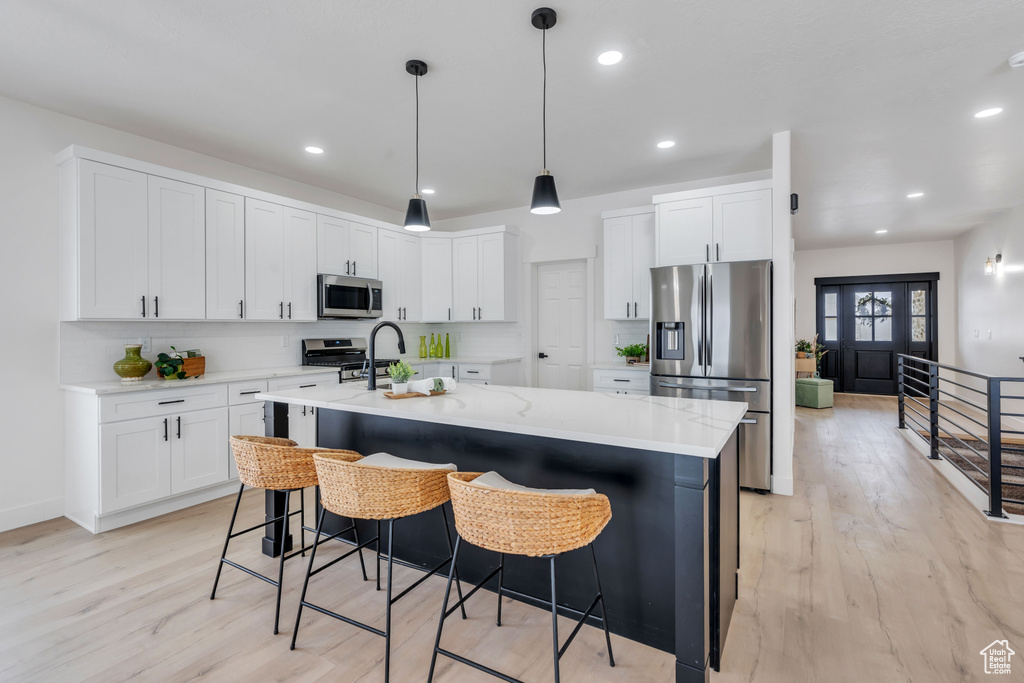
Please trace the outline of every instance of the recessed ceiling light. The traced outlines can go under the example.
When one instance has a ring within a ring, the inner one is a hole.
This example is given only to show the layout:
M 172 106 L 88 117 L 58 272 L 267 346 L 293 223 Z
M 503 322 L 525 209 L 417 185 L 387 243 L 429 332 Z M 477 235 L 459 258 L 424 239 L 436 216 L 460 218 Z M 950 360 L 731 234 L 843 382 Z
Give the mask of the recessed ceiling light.
M 622 60 L 623 56 L 621 52 L 612 50 L 614 51 L 607 51 L 600 54 L 597 59 L 600 64 L 605 65 L 612 65 L 616 64 Z
M 976 119 L 977 118 L 987 118 L 1001 113 L 1003 109 L 999 107 L 994 107 L 996 108 L 991 108 L 980 111 L 974 115 Z
M 312 154 L 322 154 L 325 152 L 322 148 L 314 146 L 308 146 L 304 148 L 306 152 Z
M 657 147 L 663 149 L 667 149 L 675 146 L 675 141 L 671 140 L 665 140 L 657 143 Z
M 430 195 L 435 193 L 435 189 L 430 189 L 424 188 L 420 190 L 421 195 L 422 194 L 426 194 Z
M 907 195 L 907 198 L 913 199 L 922 197 L 924 196 L 924 192 L 914 192 Z
M 874 231 L 877 234 L 884 234 L 888 232 L 888 230 L 886 229 L 882 229 Z

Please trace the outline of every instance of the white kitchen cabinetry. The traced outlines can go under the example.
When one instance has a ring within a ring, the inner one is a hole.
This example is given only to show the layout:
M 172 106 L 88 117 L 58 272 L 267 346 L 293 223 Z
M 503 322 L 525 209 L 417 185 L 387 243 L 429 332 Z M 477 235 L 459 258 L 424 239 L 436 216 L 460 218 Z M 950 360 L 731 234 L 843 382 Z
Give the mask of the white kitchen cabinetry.
M 605 318 L 615 320 L 649 319 L 650 313 L 650 269 L 654 264 L 654 212 L 649 206 L 647 211 L 626 216 L 623 212 L 610 212 L 605 214 L 604 225 L 604 294 Z
M 267 380 L 256 380 L 251 382 L 233 383 L 228 386 L 229 410 L 229 436 L 246 435 L 263 436 L 265 432 L 265 409 L 264 402 L 253 398 L 256 394 L 267 390 Z M 238 473 L 229 442 L 225 444 L 228 453 L 229 479 L 237 479 Z
M 387 230 L 379 230 L 378 235 L 378 279 L 383 283 L 383 309 L 385 318 L 390 318 L 394 314 L 395 320 L 417 322 L 421 319 L 422 309 L 422 266 L 420 238 Z
M 245 206 L 244 197 L 230 193 L 206 189 L 206 318 L 210 320 L 236 320 L 245 318 Z
M 608 393 L 634 395 L 650 395 L 650 377 L 649 368 L 636 368 L 626 367 L 621 369 L 597 368 L 593 369 L 593 391 L 600 393 Z
M 205 187 L 154 176 L 148 176 L 148 248 L 149 252 L 148 291 L 152 305 L 150 317 L 174 320 L 197 320 L 206 318 L 206 288 Z
M 517 237 L 507 231 L 452 238 L 452 321 L 514 321 L 517 317 L 516 289 L 518 260 Z
M 378 279 L 378 228 L 326 215 L 317 215 L 317 266 L 320 273 Z
M 178 494 L 224 482 L 229 478 L 228 460 L 224 456 L 224 444 L 229 439 L 229 408 L 223 407 L 214 409 L 180 414 L 173 416 L 173 434 L 169 440 L 171 448 L 171 495 Z
M 245 198 L 245 260 L 246 318 L 252 320 L 316 320 L 316 214 L 260 200 Z
M 656 196 L 654 200 L 657 207 L 657 265 L 662 266 L 772 259 L 772 203 L 770 180 L 730 186 Z
M 422 271 L 422 322 L 448 322 L 452 320 L 453 291 L 452 240 L 446 237 L 429 237 L 420 239 Z
M 294 441 L 302 448 L 314 448 L 316 444 L 316 408 L 291 404 L 288 408 L 288 438 Z
M 170 475 L 169 416 L 133 420 L 100 426 L 100 449 L 103 455 L 100 470 L 100 513 L 106 513 L 145 503 L 171 495 Z

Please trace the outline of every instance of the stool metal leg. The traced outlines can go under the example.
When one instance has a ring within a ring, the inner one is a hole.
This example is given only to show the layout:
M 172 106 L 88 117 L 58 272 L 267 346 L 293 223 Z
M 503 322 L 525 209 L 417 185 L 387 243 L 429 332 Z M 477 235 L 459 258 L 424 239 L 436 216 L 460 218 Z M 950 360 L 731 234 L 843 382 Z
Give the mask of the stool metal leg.
M 389 683 L 390 654 L 391 636 L 392 584 L 393 574 L 393 545 L 394 537 L 393 533 L 394 525 L 394 519 L 390 519 L 388 525 L 388 559 L 386 589 L 386 600 L 387 598 L 385 621 L 385 644 L 384 677 L 385 683 Z
M 300 495 L 300 540 L 301 556 L 305 558 L 305 526 L 304 501 L 305 493 L 305 489 L 300 489 L 299 493 Z
M 316 553 L 321 536 L 326 510 L 322 510 L 320 514 L 316 530 L 316 535 L 312 549 L 302 590 L 293 632 L 293 636 L 290 646 L 291 651 L 295 649 L 297 635 L 304 603 Z
M 428 677 L 428 683 L 431 683 L 434 674 L 436 663 L 445 616 L 447 610 L 450 597 L 452 583 L 455 575 L 455 569 L 461 543 L 461 537 L 457 533 L 449 575 L 444 596 L 443 603 L 434 645 Z
M 596 582 L 602 610 L 602 623 L 605 634 L 610 667 L 614 667 L 615 665 L 610 638 L 607 616 L 607 611 L 600 581 L 596 559 L 596 554 L 592 542 L 590 546 Z
M 444 520 L 444 526 L 446 535 L 446 539 L 450 555 L 453 555 L 453 549 L 447 515 L 444 504 L 440 506 Z M 461 581 L 457 571 L 453 563 L 452 568 L 455 572 L 455 579 L 457 592 L 460 600 L 461 601 L 463 597 L 461 589 Z M 467 619 L 467 616 L 464 604 L 463 603 L 460 607 L 463 620 Z
M 285 548 L 285 539 L 287 539 L 289 531 L 288 519 L 288 515 L 290 508 L 290 490 L 285 491 L 283 530 L 280 541 L 280 549 L 279 572 L 277 588 L 277 595 L 275 616 L 274 631 L 275 636 L 279 633 L 279 627 L 280 609 L 283 580 L 284 564 L 286 555 Z
M 555 567 L 555 558 L 553 555 L 550 559 L 551 595 L 552 617 L 552 636 L 554 660 L 554 679 L 555 683 L 559 683 L 560 679 L 559 662 L 559 646 L 557 616 L 557 601 L 556 590 Z
M 376 521 L 377 529 L 376 533 L 377 539 L 375 544 L 376 548 L 376 590 L 380 591 L 380 520 Z
M 363 579 L 364 581 L 368 581 L 368 577 L 363 556 L 362 550 L 360 547 L 358 553 Z M 355 519 L 352 519 L 354 538 L 356 546 L 360 546 L 358 530 Z
M 238 495 L 236 499 L 233 511 L 221 557 L 218 563 L 215 580 L 210 597 L 211 601 L 214 599 L 225 558 L 239 507 L 240 501 L 245 488 L 244 482 L 240 487 Z
M 498 598 L 497 619 L 496 623 L 497 627 L 501 627 L 502 598 L 503 578 L 503 568 L 505 555 L 502 552 L 499 556 L 498 590 L 497 591 Z

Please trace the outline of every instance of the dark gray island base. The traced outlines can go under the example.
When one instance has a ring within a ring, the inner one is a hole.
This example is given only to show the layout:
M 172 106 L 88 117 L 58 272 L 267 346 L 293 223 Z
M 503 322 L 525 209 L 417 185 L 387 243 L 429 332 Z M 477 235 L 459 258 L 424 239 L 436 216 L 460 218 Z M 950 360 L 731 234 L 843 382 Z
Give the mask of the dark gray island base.
M 385 451 L 400 457 L 438 463 L 455 463 L 460 471 L 497 471 L 508 479 L 528 486 L 554 488 L 592 488 L 610 497 L 613 518 L 594 544 L 601 572 L 611 632 L 676 655 L 676 683 L 708 682 L 711 668 L 718 668 L 738 589 L 738 450 L 735 430 L 716 459 L 413 420 L 319 407 L 318 412 L 318 446 L 349 449 L 365 454 Z M 434 566 L 449 555 L 436 515 L 429 512 L 395 523 L 395 556 L 423 567 Z M 557 564 L 560 610 L 578 619 L 594 595 L 593 574 L 584 548 L 559 557 Z M 549 589 L 548 564 L 533 558 L 507 556 L 504 592 L 539 607 L 544 604 L 531 596 L 543 596 Z M 497 555 L 466 545 L 458 561 L 461 578 L 468 584 L 478 582 L 497 566 Z M 267 436 L 287 436 L 287 403 L 267 402 Z M 279 514 L 284 496 L 267 492 L 267 517 Z M 278 529 L 269 524 L 263 550 L 272 555 Z M 341 518 L 334 518 L 334 530 L 340 528 Z M 364 531 L 372 536 L 371 522 Z

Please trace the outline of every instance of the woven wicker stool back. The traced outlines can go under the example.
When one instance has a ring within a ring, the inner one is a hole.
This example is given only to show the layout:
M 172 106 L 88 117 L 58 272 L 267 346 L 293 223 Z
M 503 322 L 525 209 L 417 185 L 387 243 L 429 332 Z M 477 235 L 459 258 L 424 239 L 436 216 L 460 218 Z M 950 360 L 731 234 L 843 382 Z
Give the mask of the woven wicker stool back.
M 407 469 L 360 465 L 358 461 L 361 457 L 353 458 L 337 453 L 318 452 L 313 456 L 321 489 L 322 506 L 335 514 L 357 519 L 383 520 L 401 518 L 432 509 L 448 501 L 449 495 L 446 477 L 450 470 L 438 469 Z
M 562 553 L 588 545 L 596 538 L 611 519 L 611 508 L 608 498 L 601 494 L 574 495 L 517 491 L 487 487 L 473 483 L 479 472 L 454 472 L 447 475 L 457 532 L 469 543 L 495 552 L 536 557 Z
M 313 458 L 313 453 L 322 452 L 326 449 L 310 449 L 298 448 L 296 442 L 281 438 L 253 436 L 232 436 L 230 442 L 241 482 L 250 487 L 277 490 L 293 490 L 316 485 L 318 481 Z M 341 453 L 350 453 L 357 457 L 362 457 L 351 451 L 337 451 Z

